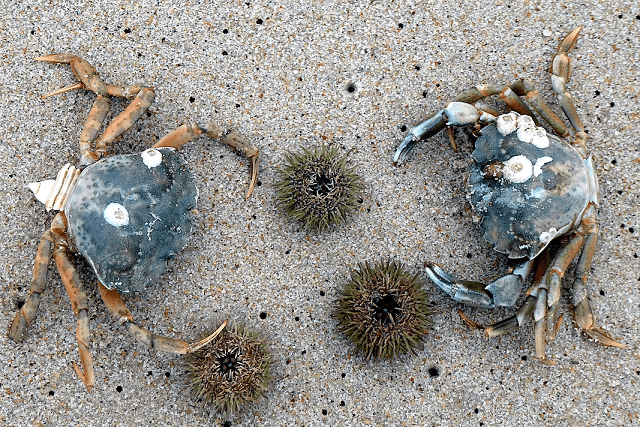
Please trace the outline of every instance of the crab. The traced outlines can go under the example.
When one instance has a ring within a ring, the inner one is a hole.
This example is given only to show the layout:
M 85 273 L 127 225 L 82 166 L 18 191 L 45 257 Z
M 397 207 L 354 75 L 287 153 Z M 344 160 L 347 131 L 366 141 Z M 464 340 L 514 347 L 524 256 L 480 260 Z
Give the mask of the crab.
M 157 141 L 153 147 L 137 154 L 106 156 L 109 148 L 116 138 L 128 129 L 147 111 L 155 96 L 152 88 L 135 85 L 116 86 L 104 82 L 88 62 L 72 54 L 53 54 L 34 59 L 50 63 L 69 64 L 79 82 L 43 96 L 45 98 L 72 90 L 85 89 L 95 92 L 96 98 L 80 137 L 80 156 L 79 168 L 67 163 L 54 179 L 28 184 L 37 199 L 45 204 L 46 210 L 58 211 L 49 229 L 43 234 L 37 251 L 29 295 L 9 326 L 9 337 L 16 342 L 23 342 L 27 327 L 34 321 L 46 284 L 48 264 L 53 258 L 71 301 L 77 324 L 76 338 L 82 369 L 74 362 L 73 366 L 79 378 L 89 388 L 95 384 L 94 366 L 89 347 L 89 324 L 87 295 L 69 256 L 70 252 L 79 252 L 90 264 L 96 274 L 99 292 L 109 312 L 137 340 L 156 350 L 180 354 L 192 353 L 210 342 L 223 330 L 226 323 L 208 337 L 194 343 L 155 334 L 135 323 L 132 315 L 123 302 L 120 293 L 139 292 L 160 279 L 167 267 L 167 261 L 183 249 L 191 232 L 190 217 L 196 206 L 198 194 L 193 178 L 186 164 L 175 150 L 200 135 L 205 134 L 234 149 L 251 162 L 251 181 L 246 198 L 250 196 L 257 178 L 259 151 L 249 140 L 234 131 L 228 132 L 212 123 L 203 126 L 193 123 L 182 125 Z M 131 103 L 98 136 L 101 125 L 109 109 L 110 96 L 132 99 Z
M 573 128 L 573 138 L 570 130 L 542 99 L 531 82 L 523 80 L 510 86 L 498 85 L 477 86 L 461 93 L 442 110 L 410 130 L 395 153 L 394 163 L 402 162 L 418 141 L 431 137 L 446 128 L 453 147 L 457 151 L 451 127 L 469 126 L 479 135 L 472 156 L 475 162 L 468 180 L 469 198 L 477 222 L 494 249 L 517 261 L 507 274 L 488 284 L 459 279 L 447 273 L 437 265 L 425 263 L 425 272 L 434 283 L 455 300 L 473 307 L 492 308 L 499 306 L 511 307 L 515 304 L 532 269 L 535 261 L 539 261 L 532 285 L 526 292 L 526 300 L 513 316 L 490 326 L 484 327 L 470 320 L 460 311 L 462 318 L 470 325 L 483 329 L 488 337 L 498 336 L 516 330 L 528 319 L 534 317 L 535 357 L 546 364 L 555 364 L 545 356 L 546 341 L 555 338 L 563 317 L 557 314 L 562 280 L 569 265 L 578 257 L 573 286 L 573 301 L 575 321 L 580 330 L 600 344 L 613 347 L 625 347 L 596 324 L 585 287 L 596 246 L 597 235 L 596 212 L 598 205 L 598 184 L 595 167 L 586 145 L 587 134 L 566 87 L 570 74 L 570 60 L 567 54 L 574 46 L 582 27 L 578 27 L 565 36 L 552 60 L 551 77 L 552 86 L 560 106 Z M 477 101 L 497 94 L 512 112 L 503 115 Z M 524 99 L 553 130 L 555 135 L 544 130 Z M 549 244 L 552 240 L 560 243 L 557 252 L 551 258 Z

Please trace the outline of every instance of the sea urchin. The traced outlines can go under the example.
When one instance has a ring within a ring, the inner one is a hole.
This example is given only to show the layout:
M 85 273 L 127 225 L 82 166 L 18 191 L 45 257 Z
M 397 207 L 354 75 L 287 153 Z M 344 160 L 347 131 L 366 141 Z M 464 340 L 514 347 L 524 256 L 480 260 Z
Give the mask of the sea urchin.
M 272 358 L 263 339 L 256 333 L 249 331 L 242 325 L 235 324 L 227 327 L 208 345 L 189 355 L 187 360 L 189 373 L 189 381 L 197 399 L 210 404 L 221 413 L 230 414 L 237 412 L 240 408 L 259 399 L 267 390 L 271 375 Z
M 338 322 L 338 326 L 355 345 L 357 350 L 363 353 L 366 359 L 391 358 L 410 352 L 415 353 L 420 346 L 429 326 L 430 303 L 418 275 L 412 275 L 405 271 L 401 263 L 388 260 L 378 262 L 372 266 L 367 263 L 359 265 L 359 269 L 351 271 L 351 279 L 345 287 L 332 315 Z
M 331 225 L 341 223 L 346 219 L 346 215 L 357 208 L 358 204 L 357 200 L 362 187 L 359 177 L 347 163 L 347 154 L 339 157 L 337 147 L 321 146 L 311 150 L 303 148 L 302 154 L 288 154 L 287 159 L 288 165 L 279 171 L 279 181 L 276 185 L 278 203 L 284 211 L 287 216 L 302 222 L 307 229 L 314 229 L 322 231 Z

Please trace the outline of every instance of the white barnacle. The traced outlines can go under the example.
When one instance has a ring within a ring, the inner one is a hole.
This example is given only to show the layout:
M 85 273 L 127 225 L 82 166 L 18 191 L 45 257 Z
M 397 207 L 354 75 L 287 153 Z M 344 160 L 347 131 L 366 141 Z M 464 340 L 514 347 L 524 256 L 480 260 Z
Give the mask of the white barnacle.
M 154 148 L 149 148 L 141 153 L 141 156 L 145 165 L 150 169 L 157 166 L 161 164 L 162 160 L 162 155 L 160 151 Z
M 506 114 L 500 115 L 496 121 L 496 126 L 498 131 L 503 135 L 507 135 L 516 130 L 518 121 L 518 113 L 513 112 Z
M 540 242 L 544 244 L 546 244 L 550 242 L 558 233 L 558 231 L 555 227 L 551 227 L 548 231 L 542 232 L 539 237 Z
M 549 145 L 549 139 L 546 132 L 544 128 L 540 127 L 536 127 L 533 133 L 531 143 L 535 146 L 539 148 L 547 148 Z
M 519 115 L 517 121 L 517 127 L 520 128 L 530 128 L 535 127 L 535 123 L 532 117 L 527 115 Z
M 103 216 L 107 223 L 113 226 L 117 227 L 124 226 L 129 224 L 129 215 L 127 209 L 122 205 L 118 203 L 111 203 L 107 205 L 103 212 Z
M 533 173 L 534 177 L 536 177 L 542 173 L 542 166 L 543 166 L 547 163 L 552 162 L 553 158 L 548 156 L 544 156 L 537 159 L 535 164 L 533 167 Z
M 503 163 L 502 169 L 503 177 L 513 183 L 522 183 L 527 181 L 533 174 L 533 167 L 531 161 L 525 156 L 519 155 L 512 157 Z

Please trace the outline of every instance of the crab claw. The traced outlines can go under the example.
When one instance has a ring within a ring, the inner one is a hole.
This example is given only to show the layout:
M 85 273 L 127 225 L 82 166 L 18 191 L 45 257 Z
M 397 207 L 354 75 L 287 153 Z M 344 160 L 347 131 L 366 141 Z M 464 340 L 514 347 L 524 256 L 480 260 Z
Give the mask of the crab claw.
M 476 123 L 480 117 L 478 110 L 472 105 L 465 102 L 459 102 L 455 101 L 449 103 L 445 108 L 413 128 L 409 132 L 396 151 L 394 158 L 394 164 L 403 161 L 408 155 L 411 150 L 419 140 L 430 138 L 435 135 L 447 126 L 467 126 Z
M 491 295 L 486 292 L 484 284 L 470 281 L 460 280 L 449 274 L 436 265 L 431 265 L 427 264 L 425 267 L 426 272 L 430 279 L 447 294 L 457 301 L 473 307 L 492 308 L 495 306 L 491 298 Z
M 425 264 L 425 269 L 427 274 L 433 282 L 455 300 L 474 307 L 491 308 L 498 306 L 510 307 L 515 303 L 521 291 L 522 285 L 532 263 L 529 260 L 513 270 L 512 274 L 507 274 L 486 285 L 482 283 L 459 279 L 447 273 L 436 265 Z
M 403 162 L 407 157 L 410 152 L 419 140 L 428 138 L 440 132 L 447 125 L 447 118 L 445 114 L 445 110 L 441 110 L 430 118 L 411 129 L 397 149 L 394 156 L 394 165 Z

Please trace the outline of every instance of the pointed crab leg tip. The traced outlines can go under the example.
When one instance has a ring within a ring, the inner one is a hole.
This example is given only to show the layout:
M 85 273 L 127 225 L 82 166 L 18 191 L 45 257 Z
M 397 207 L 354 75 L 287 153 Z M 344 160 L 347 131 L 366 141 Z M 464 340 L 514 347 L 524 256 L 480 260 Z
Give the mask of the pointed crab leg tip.
M 80 82 L 79 82 L 63 88 L 62 88 L 41 96 L 40 99 L 44 99 L 64 93 L 75 90 L 83 89 L 86 86 Z
M 474 321 L 467 316 L 461 311 L 463 310 L 458 309 L 458 313 L 461 319 L 469 328 L 474 329 L 485 330 L 485 334 L 487 337 L 489 336 L 484 326 Z
M 201 340 L 190 345 L 187 349 L 187 353 L 192 353 L 205 346 L 215 339 L 226 327 L 228 323 L 228 320 L 225 320 L 217 330 L 207 337 Z
M 596 343 L 605 346 L 620 348 L 627 348 L 627 346 L 617 341 L 612 338 L 601 328 L 597 327 L 597 329 L 585 330 L 585 332 L 588 336 L 596 341 Z
M 32 60 L 51 63 L 58 63 L 67 64 L 77 57 L 76 55 L 68 54 L 51 54 L 35 58 Z
M 543 364 L 549 366 L 553 366 L 557 364 L 557 361 L 552 360 L 545 357 L 541 357 L 537 359 Z
M 259 166 L 259 155 L 252 159 L 251 160 L 251 179 L 249 189 L 245 197 L 245 200 L 249 199 L 257 183 L 258 170 Z
M 584 26 L 579 26 L 572 31 L 564 37 L 558 48 L 557 53 L 565 53 L 571 50 L 576 43 L 579 33 Z

